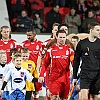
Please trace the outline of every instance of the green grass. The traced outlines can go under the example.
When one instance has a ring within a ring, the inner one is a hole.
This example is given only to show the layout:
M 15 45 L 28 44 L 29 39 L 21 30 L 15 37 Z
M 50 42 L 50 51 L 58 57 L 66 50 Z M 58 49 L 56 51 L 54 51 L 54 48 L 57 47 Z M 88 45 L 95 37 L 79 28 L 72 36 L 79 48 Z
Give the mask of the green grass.
M 39 100 L 44 100 L 44 98 L 43 97 L 39 97 Z M 99 100 L 100 100 L 100 98 L 98 99 Z
M 44 100 L 44 97 L 40 96 L 42 97 L 39 97 L 39 100 Z

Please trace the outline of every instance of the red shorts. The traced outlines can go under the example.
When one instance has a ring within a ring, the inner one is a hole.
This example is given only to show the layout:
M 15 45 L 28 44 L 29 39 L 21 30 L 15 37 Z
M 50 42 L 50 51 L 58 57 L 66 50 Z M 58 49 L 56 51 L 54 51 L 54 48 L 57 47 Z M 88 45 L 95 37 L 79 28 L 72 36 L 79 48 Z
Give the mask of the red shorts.
M 51 97 L 53 95 L 59 95 L 59 97 L 63 98 L 67 98 L 69 93 L 70 86 L 69 81 L 67 85 L 67 83 L 65 84 L 66 83 L 56 82 L 57 81 L 54 82 L 49 84 L 49 89 L 51 93 Z
M 45 79 L 46 87 L 48 90 L 49 84 L 49 70 L 46 70 L 46 75 Z
M 36 93 L 37 92 L 41 90 L 42 90 L 42 84 L 38 82 L 34 82 L 35 88 Z

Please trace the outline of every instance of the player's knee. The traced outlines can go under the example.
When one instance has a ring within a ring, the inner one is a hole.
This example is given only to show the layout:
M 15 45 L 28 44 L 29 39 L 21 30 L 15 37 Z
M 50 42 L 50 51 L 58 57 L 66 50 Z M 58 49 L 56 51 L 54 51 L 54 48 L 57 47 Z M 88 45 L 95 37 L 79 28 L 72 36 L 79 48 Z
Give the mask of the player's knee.
M 82 99 L 80 100 L 88 100 L 88 97 L 86 96 L 82 96 Z
M 59 100 L 59 96 L 57 95 L 53 95 L 52 97 L 51 95 L 51 100 Z

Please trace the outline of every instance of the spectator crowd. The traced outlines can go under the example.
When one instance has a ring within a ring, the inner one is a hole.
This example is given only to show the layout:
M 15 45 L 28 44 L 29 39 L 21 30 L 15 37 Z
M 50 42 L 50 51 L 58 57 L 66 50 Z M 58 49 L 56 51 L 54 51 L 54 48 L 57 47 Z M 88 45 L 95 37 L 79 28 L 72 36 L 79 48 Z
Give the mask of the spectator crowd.
M 61 24 L 62 23 L 66 23 L 68 26 L 69 30 L 69 34 L 74 33 L 87 33 L 88 31 L 88 24 L 91 22 L 100 22 L 100 5 L 99 0 L 8 0 L 7 3 L 8 10 L 9 14 L 10 21 L 11 23 L 12 31 L 21 32 L 26 32 L 27 29 L 31 27 L 33 27 L 36 29 L 37 33 L 49 33 L 51 32 L 53 23 L 57 23 Z M 59 10 L 63 8 L 64 9 L 68 8 L 69 10 L 65 12 L 66 11 L 63 11 L 64 15 L 62 15 L 62 11 Z M 46 8 L 50 9 L 44 14 Z M 22 13 L 24 13 L 23 10 L 25 11 L 25 14 Z M 20 23 L 19 25 L 17 24 Z
M 100 18 L 99 20 L 100 12 L 100 7 L 99 0 L 72 0 L 68 1 L 64 0 L 8 0 L 7 3 L 10 21 L 11 23 L 11 29 L 7 26 L 2 26 L 0 32 L 0 100 L 39 100 L 39 91 L 42 90 L 42 86 L 45 86 L 46 90 L 46 96 L 42 98 L 49 100 L 98 100 L 98 96 L 100 89 L 100 31 Z M 22 44 L 18 44 L 16 40 L 12 38 L 10 31 L 17 32 L 24 32 L 28 38 L 21 43 Z M 47 33 L 51 33 L 51 37 L 43 41 L 38 40 L 36 36 L 38 32 L 38 34 L 42 34 L 43 32 Z M 44 15 L 45 8 L 49 8 L 48 12 Z M 64 9 L 69 9 L 68 13 L 65 13 Z M 61 8 L 63 8 L 64 15 L 60 11 Z M 86 34 L 79 34 L 84 33 Z

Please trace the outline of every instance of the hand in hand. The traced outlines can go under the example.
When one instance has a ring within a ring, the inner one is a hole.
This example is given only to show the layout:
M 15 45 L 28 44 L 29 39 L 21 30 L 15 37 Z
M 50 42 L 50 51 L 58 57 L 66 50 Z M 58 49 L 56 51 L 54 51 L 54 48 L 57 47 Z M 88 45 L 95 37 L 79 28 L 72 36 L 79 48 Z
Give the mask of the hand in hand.
M 75 86 L 77 83 L 77 79 L 73 79 L 72 85 Z
M 24 24 L 21 24 L 20 27 L 24 27 Z
M 38 82 L 42 83 L 43 81 L 44 83 L 44 77 L 39 77 Z
M 17 28 L 18 27 L 21 25 L 17 24 Z

